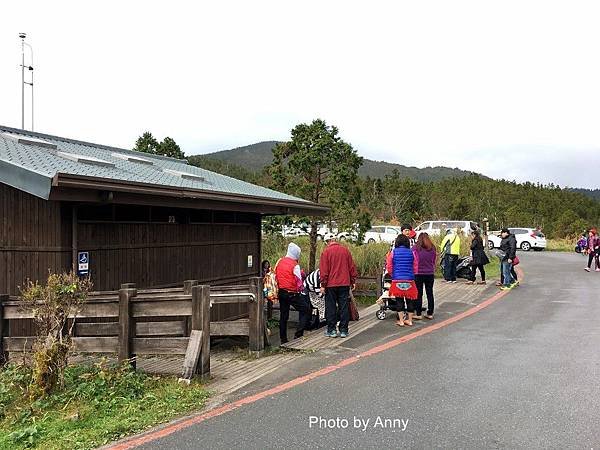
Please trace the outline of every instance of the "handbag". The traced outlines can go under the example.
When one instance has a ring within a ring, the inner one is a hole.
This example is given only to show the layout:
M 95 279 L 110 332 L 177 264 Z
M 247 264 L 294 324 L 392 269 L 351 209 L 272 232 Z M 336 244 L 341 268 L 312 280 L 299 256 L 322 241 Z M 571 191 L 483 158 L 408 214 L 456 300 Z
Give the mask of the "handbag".
M 520 258 L 519 260 L 518 256 L 515 256 L 512 263 L 514 267 L 520 263 Z
M 358 309 L 353 296 L 352 295 L 349 299 L 349 313 L 350 321 L 358 321 L 360 317 L 359 314 Z

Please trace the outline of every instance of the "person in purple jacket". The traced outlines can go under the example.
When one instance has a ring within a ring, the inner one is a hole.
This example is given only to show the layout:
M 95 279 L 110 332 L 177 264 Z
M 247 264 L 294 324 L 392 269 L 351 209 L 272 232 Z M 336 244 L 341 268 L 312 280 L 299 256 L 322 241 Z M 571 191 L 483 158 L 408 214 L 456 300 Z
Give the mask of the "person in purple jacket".
M 436 259 L 436 249 L 428 234 L 429 233 L 423 232 L 419 236 L 415 245 L 412 249 L 414 256 L 414 265 L 415 281 L 418 291 L 418 295 L 415 306 L 415 313 L 414 320 L 422 320 L 422 315 L 421 317 L 424 289 L 426 293 L 428 304 L 426 318 L 432 321 L 434 313 L 434 296 L 433 292 L 434 280 L 434 275 Z

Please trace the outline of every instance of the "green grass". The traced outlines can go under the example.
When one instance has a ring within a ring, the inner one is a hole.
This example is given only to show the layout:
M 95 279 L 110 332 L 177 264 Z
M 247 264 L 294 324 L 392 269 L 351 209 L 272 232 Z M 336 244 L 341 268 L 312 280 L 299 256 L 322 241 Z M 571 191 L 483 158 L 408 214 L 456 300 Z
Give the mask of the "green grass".
M 547 246 L 546 251 L 568 252 L 574 252 L 575 246 L 576 244 L 575 240 L 569 239 L 547 239 Z
M 66 370 L 65 388 L 40 400 L 31 401 L 29 397 L 30 369 L 22 366 L 10 365 L 0 370 L 0 449 L 42 448 L 47 449 L 92 449 L 203 407 L 209 395 L 200 383 L 194 382 L 187 386 L 178 383 L 175 377 L 150 376 L 124 367 L 108 367 L 102 363 L 92 366 L 71 366 Z

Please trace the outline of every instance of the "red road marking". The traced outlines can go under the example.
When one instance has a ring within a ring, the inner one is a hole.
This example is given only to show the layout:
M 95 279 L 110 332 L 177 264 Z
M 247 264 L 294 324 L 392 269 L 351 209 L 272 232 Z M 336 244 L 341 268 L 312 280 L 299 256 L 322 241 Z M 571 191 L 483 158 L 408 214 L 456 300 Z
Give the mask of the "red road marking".
M 386 343 L 374 347 L 355 356 L 345 359 L 338 363 L 297 378 L 264 391 L 251 395 L 201 414 L 167 426 L 158 430 L 136 437 L 109 447 L 110 450 L 125 450 L 134 448 L 155 440 L 165 437 L 183 429 L 221 415 L 270 396 L 283 392 L 312 380 L 318 378 L 355 363 L 366 357 L 372 356 L 447 326 L 472 315 L 494 303 L 506 295 L 509 291 L 500 291 L 490 298 L 475 306 L 457 315 Z M 518 266 L 516 269 L 521 280 L 524 280 L 524 273 Z

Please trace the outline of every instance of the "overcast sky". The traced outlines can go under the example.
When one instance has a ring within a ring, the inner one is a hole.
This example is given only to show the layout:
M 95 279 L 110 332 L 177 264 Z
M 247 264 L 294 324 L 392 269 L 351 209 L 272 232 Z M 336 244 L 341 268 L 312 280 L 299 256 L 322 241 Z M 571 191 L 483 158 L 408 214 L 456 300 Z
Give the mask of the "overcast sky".
M 266 140 L 286 140 L 293 125 L 319 117 L 340 128 L 341 135 L 365 157 L 416 166 L 442 165 L 477 171 L 498 178 L 550 182 L 572 186 L 600 188 L 600 1 L 397 1 L 207 1 L 189 2 L 115 1 L 89 2 L 44 1 L 3 2 L 0 32 L 0 124 L 20 127 L 20 43 L 17 33 L 25 31 L 35 52 L 35 130 L 129 149 L 144 130 L 151 130 L 157 137 L 172 136 L 188 154 L 204 153 Z M 26 128 L 30 129 L 30 112 L 27 98 Z

